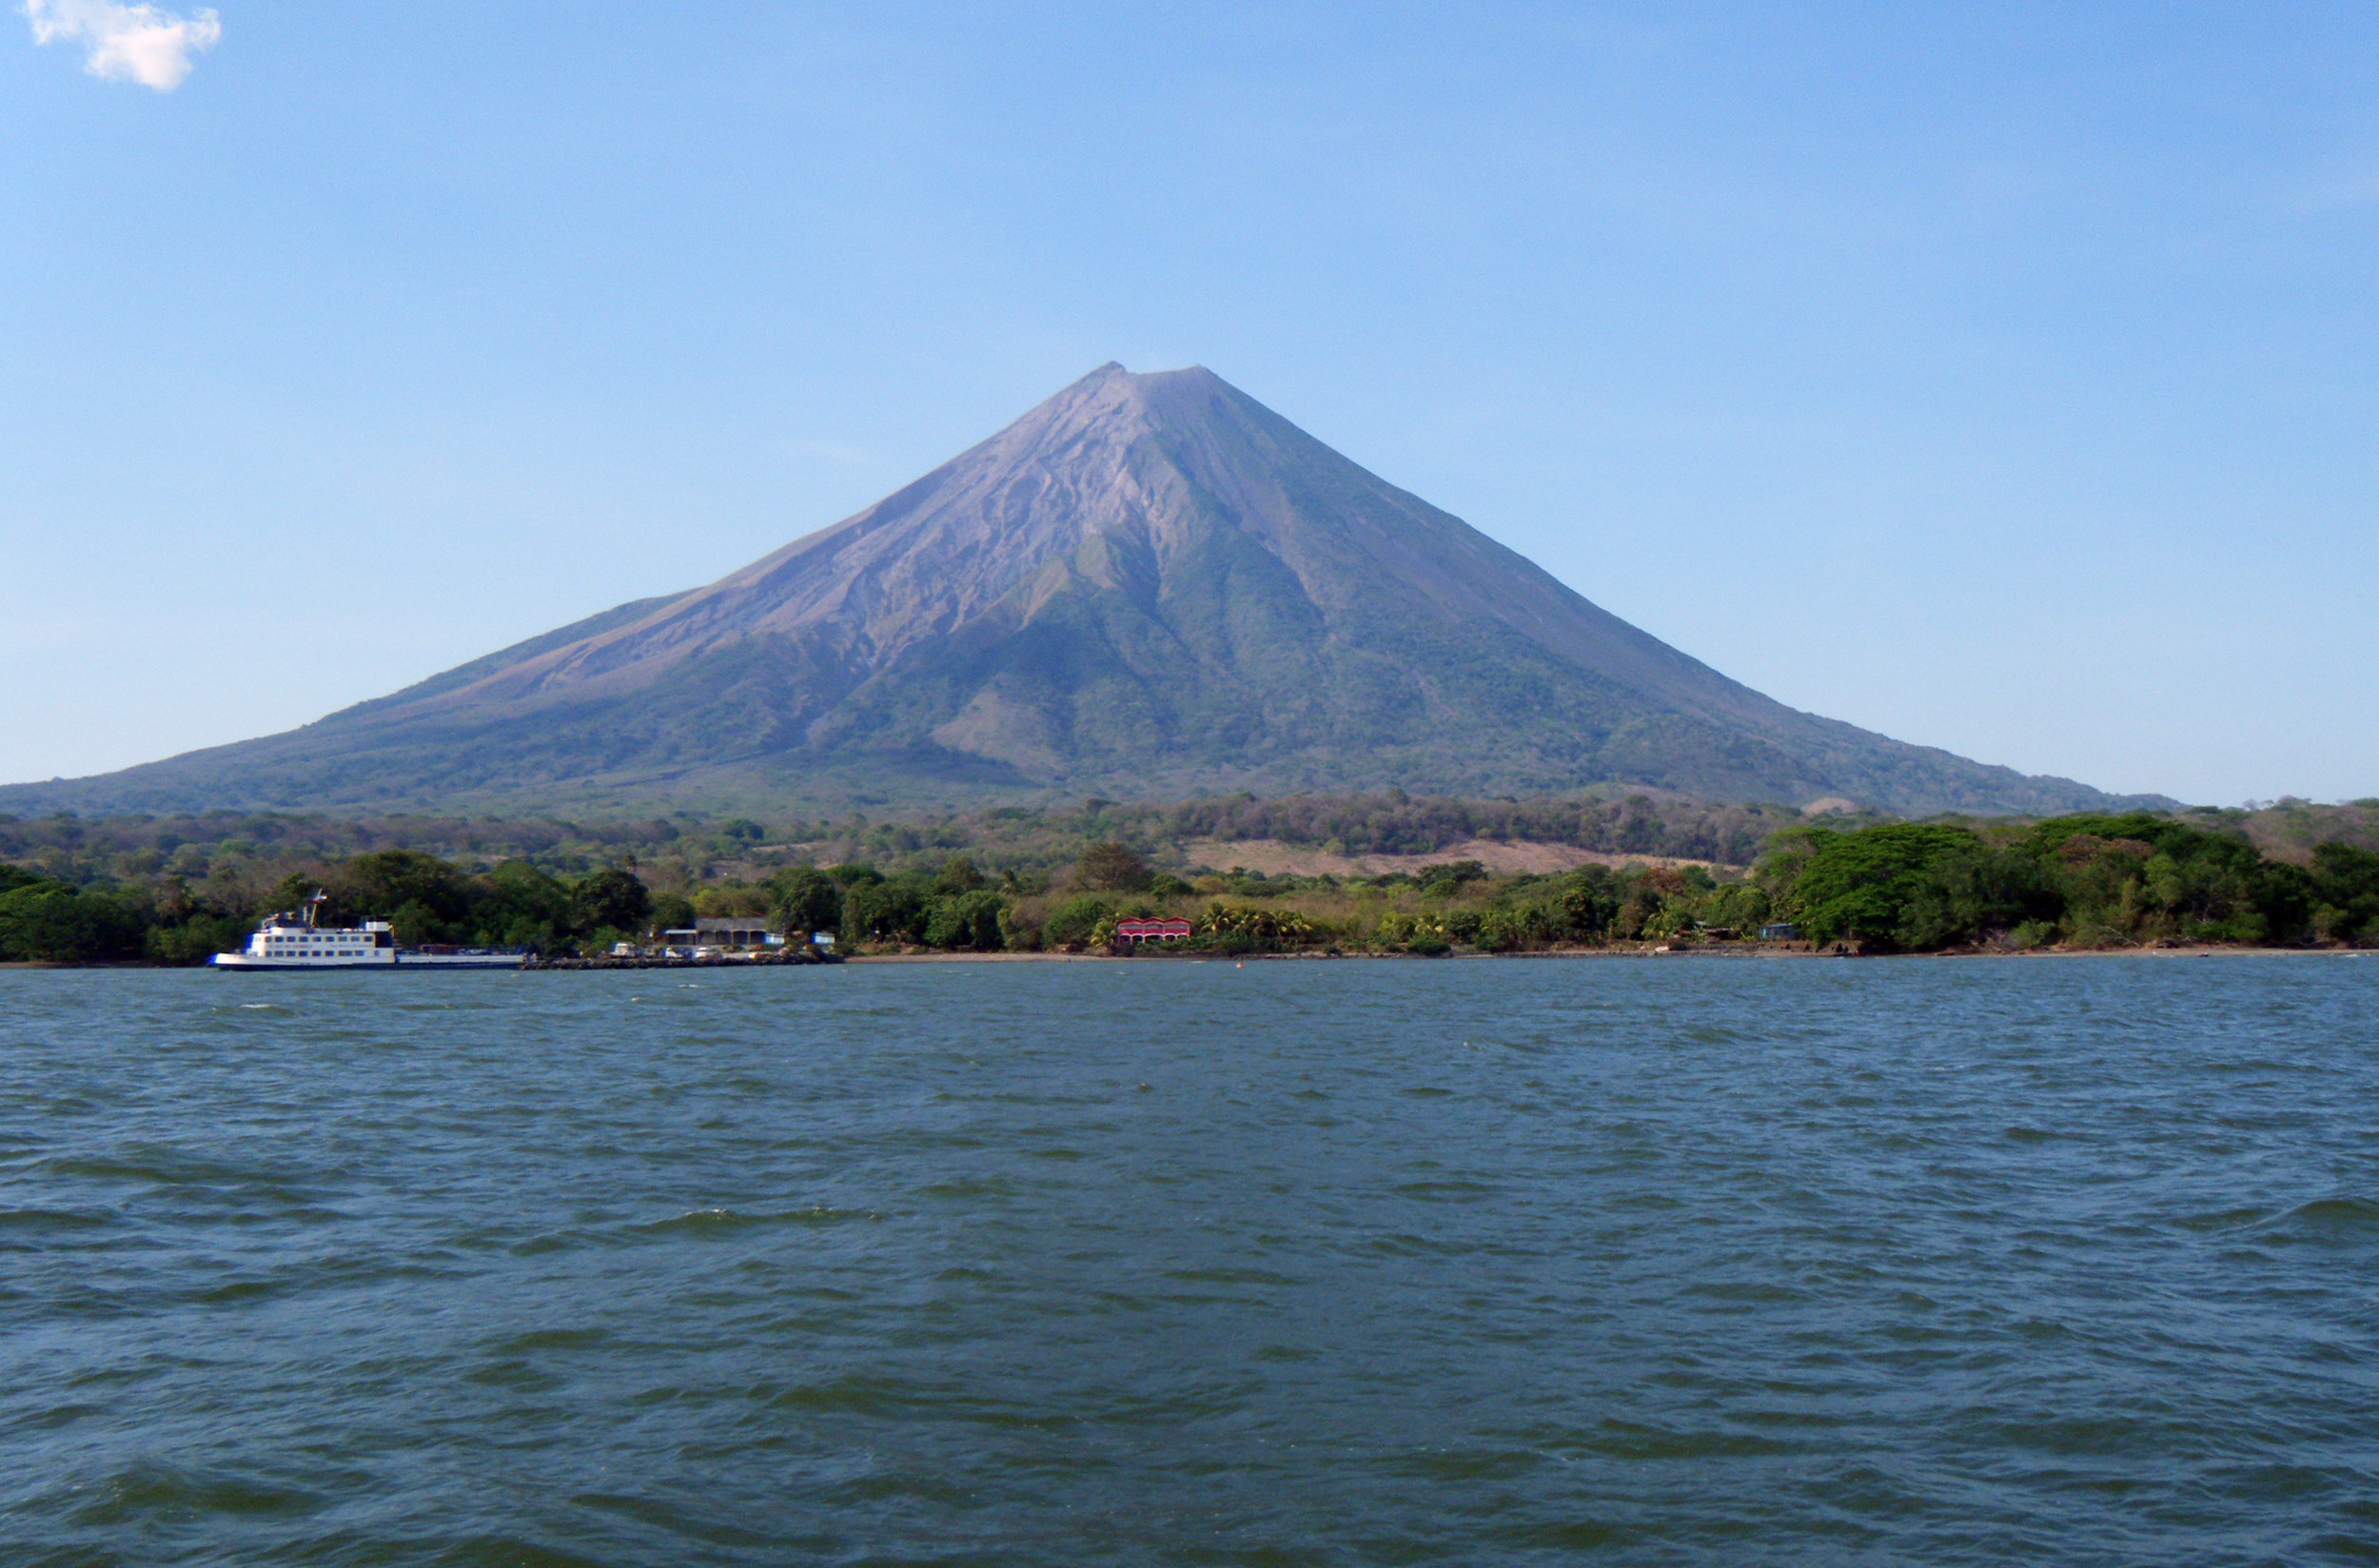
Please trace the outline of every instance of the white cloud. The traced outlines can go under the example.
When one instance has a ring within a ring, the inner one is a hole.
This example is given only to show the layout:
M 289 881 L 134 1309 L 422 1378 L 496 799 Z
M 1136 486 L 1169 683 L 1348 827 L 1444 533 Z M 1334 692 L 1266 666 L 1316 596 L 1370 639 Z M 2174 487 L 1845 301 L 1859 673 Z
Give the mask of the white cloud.
M 147 4 L 125 5 L 115 0 L 25 0 L 23 9 L 38 44 L 78 39 L 87 45 L 86 69 L 102 78 L 135 81 L 161 92 L 173 90 L 190 71 L 194 55 L 213 47 L 222 34 L 216 10 L 203 8 L 186 18 Z

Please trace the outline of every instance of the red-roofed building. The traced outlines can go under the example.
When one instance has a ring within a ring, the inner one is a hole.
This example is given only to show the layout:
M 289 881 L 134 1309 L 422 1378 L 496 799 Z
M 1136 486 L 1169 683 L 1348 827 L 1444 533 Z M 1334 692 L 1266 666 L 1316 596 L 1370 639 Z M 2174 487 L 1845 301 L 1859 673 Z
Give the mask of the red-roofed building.
M 1150 940 L 1176 941 L 1189 937 L 1192 931 L 1191 922 L 1182 918 L 1135 918 L 1121 919 L 1117 926 L 1117 941 L 1136 943 Z

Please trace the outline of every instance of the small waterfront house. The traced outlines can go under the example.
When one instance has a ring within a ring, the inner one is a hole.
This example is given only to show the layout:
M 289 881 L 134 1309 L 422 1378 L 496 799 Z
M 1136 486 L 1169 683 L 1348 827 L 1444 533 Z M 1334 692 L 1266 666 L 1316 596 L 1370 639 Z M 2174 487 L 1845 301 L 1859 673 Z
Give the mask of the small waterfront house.
M 1788 941 L 1798 939 L 1797 927 L 1789 921 L 1763 925 L 1760 930 L 1760 939 L 1766 941 Z

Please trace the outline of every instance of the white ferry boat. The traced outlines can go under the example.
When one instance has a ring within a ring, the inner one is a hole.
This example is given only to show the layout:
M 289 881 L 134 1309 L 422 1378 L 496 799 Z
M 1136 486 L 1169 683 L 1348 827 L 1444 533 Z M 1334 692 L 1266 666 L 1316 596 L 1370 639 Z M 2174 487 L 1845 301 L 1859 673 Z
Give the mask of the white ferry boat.
M 214 967 L 236 970 L 387 970 L 520 969 L 529 957 L 524 951 L 436 945 L 403 948 L 397 944 L 391 923 L 370 920 L 359 926 L 333 928 L 318 924 L 319 911 L 328 895 L 318 892 L 302 911 L 280 911 L 266 917 L 241 951 L 214 954 Z

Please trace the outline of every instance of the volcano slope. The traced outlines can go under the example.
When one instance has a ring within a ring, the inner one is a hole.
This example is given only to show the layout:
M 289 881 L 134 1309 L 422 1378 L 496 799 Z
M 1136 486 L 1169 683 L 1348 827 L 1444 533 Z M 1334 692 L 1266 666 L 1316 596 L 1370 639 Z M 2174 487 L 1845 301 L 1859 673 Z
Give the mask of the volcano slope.
M 1516 553 L 1352 462 L 1204 368 L 1135 375 L 1110 363 L 1065 389 L 996 435 L 847 520 L 806 537 L 702 589 L 627 604 L 297 730 L 82 780 L 0 789 L 0 808 L 439 810 L 967 804 L 1087 793 L 1145 799 L 1210 791 L 1401 788 L 1436 794 L 1538 794 L 1607 785 L 1652 786 L 1703 798 L 1804 802 L 1831 795 L 1902 813 L 2044 812 L 2110 806 L 2114 798 L 2066 779 L 2029 777 L 1783 707 L 1604 612 Z

